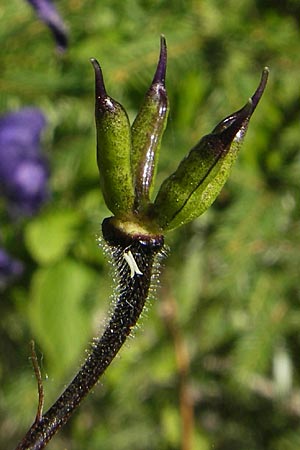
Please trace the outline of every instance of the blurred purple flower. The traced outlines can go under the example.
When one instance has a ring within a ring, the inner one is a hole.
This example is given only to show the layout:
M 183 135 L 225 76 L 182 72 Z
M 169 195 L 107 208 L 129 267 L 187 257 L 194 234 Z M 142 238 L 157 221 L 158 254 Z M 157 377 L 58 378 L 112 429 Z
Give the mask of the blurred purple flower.
M 4 250 L 0 247 L 0 289 L 4 289 L 8 284 L 16 278 L 22 275 L 24 269 L 23 264 L 19 261 L 13 258 Z
M 52 32 L 56 41 L 59 51 L 65 51 L 67 47 L 68 41 L 67 30 L 65 25 L 56 8 L 51 0 L 27 0 L 32 6 L 36 12 L 41 21 L 42 21 L 48 25 Z
M 31 215 L 38 211 L 43 202 L 47 199 L 48 195 L 47 181 L 48 179 L 48 167 L 45 158 L 41 155 L 40 148 L 40 135 L 46 124 L 45 117 L 39 109 L 33 108 L 24 108 L 22 110 L 0 117 L 0 193 L 6 198 L 10 212 L 14 215 Z

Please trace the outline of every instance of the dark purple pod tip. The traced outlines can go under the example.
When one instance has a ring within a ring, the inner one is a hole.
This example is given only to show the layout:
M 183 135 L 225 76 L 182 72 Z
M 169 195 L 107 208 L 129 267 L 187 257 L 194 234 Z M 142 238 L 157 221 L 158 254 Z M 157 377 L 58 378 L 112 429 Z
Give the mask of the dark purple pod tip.
M 108 96 L 107 95 L 105 87 L 104 82 L 102 71 L 99 63 L 95 58 L 91 58 L 90 60 L 93 66 L 95 74 L 95 90 L 96 98 L 99 99 L 104 99 Z
M 221 144 L 225 151 L 229 150 L 230 147 L 234 139 L 238 136 L 242 138 L 247 128 L 248 123 L 250 118 L 253 111 L 253 104 L 251 98 L 243 108 L 227 117 L 223 120 L 216 126 L 212 132 L 212 135 L 217 136 Z
M 167 60 L 167 49 L 166 40 L 164 36 L 165 35 L 161 35 L 160 44 L 160 54 L 157 67 L 156 70 L 152 83 L 152 85 L 157 84 L 165 85 L 166 72 Z
M 247 128 L 248 123 L 252 115 L 262 96 L 266 86 L 268 78 L 269 70 L 266 66 L 262 72 L 261 79 L 259 84 L 254 94 L 248 101 L 244 107 L 227 117 L 218 124 L 215 128 L 212 133 L 215 134 L 219 134 L 222 143 L 226 146 L 230 145 L 234 138 L 239 134 L 239 138 L 242 138 Z
M 263 94 L 268 80 L 269 72 L 269 68 L 267 67 L 265 67 L 262 72 L 261 79 L 259 84 L 255 92 L 252 97 L 251 96 L 253 110 L 251 111 L 253 112 L 260 100 Z

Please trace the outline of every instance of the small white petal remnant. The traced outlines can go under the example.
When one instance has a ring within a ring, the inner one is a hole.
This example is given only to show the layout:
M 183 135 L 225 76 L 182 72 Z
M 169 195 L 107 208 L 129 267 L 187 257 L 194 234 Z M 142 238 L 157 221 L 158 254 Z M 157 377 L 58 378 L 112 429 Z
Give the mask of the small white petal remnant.
M 125 251 L 123 255 L 124 258 L 128 264 L 130 268 L 131 272 L 131 278 L 133 278 L 135 274 L 142 275 L 144 274 L 140 271 L 140 270 L 133 256 L 131 251 L 129 250 L 130 251 Z
M 234 141 L 235 142 L 240 142 L 243 138 L 245 134 L 245 130 L 243 126 L 237 133 L 235 136 Z

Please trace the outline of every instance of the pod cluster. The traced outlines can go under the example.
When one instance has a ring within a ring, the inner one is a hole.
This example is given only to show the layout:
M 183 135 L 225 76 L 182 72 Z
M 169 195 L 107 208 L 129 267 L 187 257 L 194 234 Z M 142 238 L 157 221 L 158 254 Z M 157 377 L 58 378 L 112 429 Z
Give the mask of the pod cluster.
M 236 158 L 246 132 L 249 121 L 264 91 L 268 77 L 268 69 L 264 68 L 258 88 L 244 107 L 222 120 L 211 133 L 203 137 L 180 163 L 176 171 L 163 182 L 154 201 L 151 200 L 154 183 L 161 140 L 166 126 L 169 108 L 165 84 L 167 57 L 166 40 L 161 38 L 160 54 L 154 78 L 147 92 L 140 110 L 131 126 L 126 112 L 122 105 L 107 95 L 100 66 L 95 59 L 91 59 L 95 72 L 96 95 L 95 112 L 97 135 L 97 160 L 100 176 L 100 182 L 105 202 L 119 223 L 128 224 L 128 229 L 133 235 L 135 228 L 140 231 L 141 226 L 145 234 L 161 233 L 173 229 L 194 219 L 206 211 L 216 198 L 230 174 L 230 170 Z

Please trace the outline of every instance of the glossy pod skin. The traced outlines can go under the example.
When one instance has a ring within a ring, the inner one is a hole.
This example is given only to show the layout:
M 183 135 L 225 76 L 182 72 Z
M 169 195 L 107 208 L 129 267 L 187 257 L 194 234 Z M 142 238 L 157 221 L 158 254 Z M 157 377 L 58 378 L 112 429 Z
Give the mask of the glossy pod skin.
M 156 171 L 157 163 L 162 136 L 166 126 L 169 109 L 165 83 L 167 56 L 167 50 L 165 38 L 162 35 L 160 54 L 156 71 L 151 86 L 147 92 L 143 103 L 140 110 L 135 119 L 131 129 L 132 133 L 132 165 L 135 193 L 135 210 L 139 211 L 144 209 L 148 203 L 152 192 Z
M 95 102 L 95 117 L 97 132 L 97 160 L 100 178 L 100 182 L 101 188 L 106 204 L 113 214 L 119 217 L 125 216 L 132 211 L 134 203 L 134 192 L 131 165 L 131 133 L 129 120 L 127 114 L 122 105 L 107 95 L 100 66 L 96 59 L 91 59 L 95 74 L 96 99 Z
M 243 108 L 227 117 L 217 125 L 211 133 L 203 137 L 183 160 L 176 171 L 164 181 L 153 204 L 150 199 L 155 179 L 159 148 L 168 117 L 168 100 L 165 84 L 167 51 L 165 39 L 162 35 L 159 60 L 153 80 L 138 114 L 131 128 L 126 112 L 120 104 L 107 95 L 100 66 L 95 59 L 91 60 L 95 70 L 96 90 L 96 104 L 95 109 L 97 132 L 97 160 L 99 169 L 101 186 L 105 202 L 116 218 L 121 220 L 130 230 L 142 227 L 147 229 L 150 233 L 160 233 L 171 230 L 188 222 L 201 215 L 213 203 L 230 174 L 230 170 L 236 158 L 244 137 L 250 119 L 264 91 L 268 76 L 268 69 L 264 68 L 259 86 L 249 101 Z
M 175 172 L 163 182 L 155 200 L 152 212 L 155 220 L 159 227 L 165 231 L 173 229 L 186 223 L 201 215 L 213 203 L 229 176 L 231 168 L 236 158 L 246 132 L 249 121 L 263 93 L 268 77 L 268 69 L 265 68 L 262 73 L 261 81 L 256 91 L 243 108 L 227 117 L 216 126 L 211 134 L 205 135 L 183 160 Z

